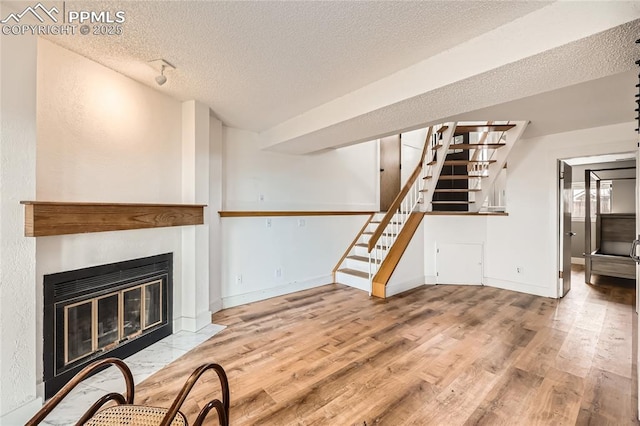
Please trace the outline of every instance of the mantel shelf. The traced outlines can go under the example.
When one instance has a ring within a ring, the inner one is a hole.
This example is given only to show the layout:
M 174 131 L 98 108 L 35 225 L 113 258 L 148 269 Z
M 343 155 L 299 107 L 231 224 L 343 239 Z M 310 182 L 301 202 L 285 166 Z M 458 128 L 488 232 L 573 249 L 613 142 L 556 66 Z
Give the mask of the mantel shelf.
M 190 225 L 204 224 L 204 204 L 150 204 L 128 203 L 94 203 L 72 202 L 20 201 L 25 207 L 25 237 L 35 237 L 84 233 L 151 228 Z

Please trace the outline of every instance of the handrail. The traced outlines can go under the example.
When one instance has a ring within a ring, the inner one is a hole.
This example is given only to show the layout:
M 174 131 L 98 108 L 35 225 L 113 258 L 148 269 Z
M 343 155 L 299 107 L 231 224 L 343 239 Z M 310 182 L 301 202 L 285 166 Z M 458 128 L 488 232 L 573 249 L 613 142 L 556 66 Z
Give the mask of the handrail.
M 420 175 L 422 168 L 422 162 L 416 168 L 399 194 L 391 205 L 370 239 L 368 243 L 368 251 L 370 254 L 377 242 L 400 206 L 403 200 L 410 190 L 414 183 Z
M 355 245 L 364 231 L 371 222 L 371 221 L 376 213 L 372 213 L 368 219 L 358 233 L 341 258 L 332 271 L 334 275 L 334 282 L 335 280 L 335 274 L 343 262 L 349 254 L 351 250 Z
M 433 132 L 433 126 L 429 126 L 428 130 L 423 148 L 422 154 L 420 158 L 420 162 L 419 164 L 420 166 L 424 166 L 425 158 L 427 154 L 429 151 L 429 145 Z

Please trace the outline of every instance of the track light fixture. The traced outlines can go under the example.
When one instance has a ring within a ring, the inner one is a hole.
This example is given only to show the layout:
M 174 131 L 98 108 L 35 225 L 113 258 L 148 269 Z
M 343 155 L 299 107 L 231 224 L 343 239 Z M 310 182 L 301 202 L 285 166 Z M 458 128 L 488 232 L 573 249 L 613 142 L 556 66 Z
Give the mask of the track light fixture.
M 150 66 L 161 73 L 155 77 L 155 82 L 160 86 L 164 85 L 167 81 L 167 77 L 164 72 L 169 69 L 174 71 L 176 68 L 175 66 L 163 59 L 156 59 L 149 62 Z
M 157 84 L 161 86 L 166 83 L 167 79 L 165 75 L 164 77 L 164 73 L 165 65 L 162 65 L 161 68 L 161 74 L 155 77 L 155 80 Z

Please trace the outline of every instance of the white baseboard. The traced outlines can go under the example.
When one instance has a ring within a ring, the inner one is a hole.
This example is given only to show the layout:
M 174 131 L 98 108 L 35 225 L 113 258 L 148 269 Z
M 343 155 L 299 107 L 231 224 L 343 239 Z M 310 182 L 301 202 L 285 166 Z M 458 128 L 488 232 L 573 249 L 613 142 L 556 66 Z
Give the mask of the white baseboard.
M 40 397 L 36 397 L 36 398 L 5 414 L 0 417 L 0 425 L 5 425 L 9 426 L 16 425 L 23 425 L 42 407 L 43 403 L 42 399 Z
M 223 303 L 221 298 L 210 303 L 209 309 L 211 313 L 215 313 L 223 309 Z
M 173 328 L 174 333 L 184 330 L 185 331 L 196 332 L 211 323 L 211 317 L 212 313 L 209 311 L 205 311 L 198 314 L 195 318 L 191 317 L 185 317 L 185 316 L 174 319 Z
M 504 280 L 487 277 L 485 277 L 484 282 L 486 286 L 504 289 L 539 296 L 555 298 L 555 289 L 523 283 Z
M 326 275 L 299 282 L 295 282 L 275 287 L 232 296 L 222 297 L 222 305 L 223 309 L 263 300 L 312 288 L 333 283 L 333 279 L 331 274 Z
M 571 259 L 571 263 L 573 264 L 580 265 L 585 265 L 585 261 L 584 257 L 572 257 Z
M 406 291 L 425 285 L 425 276 L 420 276 L 407 281 L 402 282 L 398 283 L 388 283 L 386 287 L 386 297 L 388 297 L 399 294 Z
M 436 285 L 437 283 L 437 277 L 435 276 L 427 275 L 423 278 L 425 279 L 425 284 L 428 285 Z

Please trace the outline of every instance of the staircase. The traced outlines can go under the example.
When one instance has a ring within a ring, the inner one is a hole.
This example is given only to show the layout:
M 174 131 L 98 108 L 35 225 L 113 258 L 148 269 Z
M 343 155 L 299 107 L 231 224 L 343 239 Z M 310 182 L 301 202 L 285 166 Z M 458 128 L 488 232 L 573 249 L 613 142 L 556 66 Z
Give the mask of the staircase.
M 386 285 L 426 212 L 442 214 L 478 214 L 491 211 L 492 207 L 488 202 L 489 196 L 500 173 L 505 168 L 508 155 L 529 122 L 515 122 L 451 123 L 429 127 L 420 162 L 388 211 L 371 215 L 334 269 L 334 281 L 367 291 L 372 295 L 382 298 L 386 297 Z

